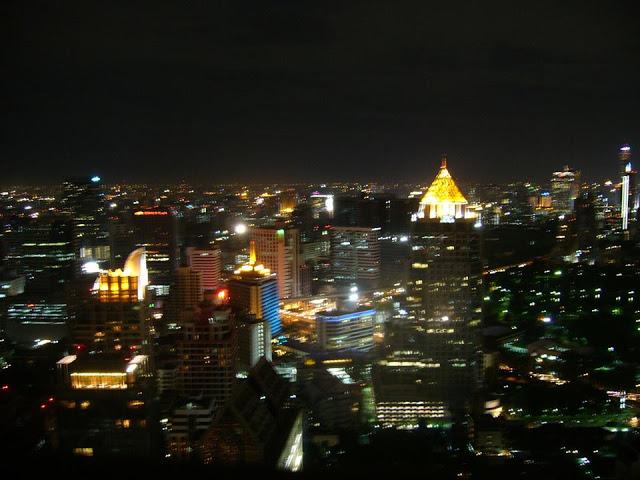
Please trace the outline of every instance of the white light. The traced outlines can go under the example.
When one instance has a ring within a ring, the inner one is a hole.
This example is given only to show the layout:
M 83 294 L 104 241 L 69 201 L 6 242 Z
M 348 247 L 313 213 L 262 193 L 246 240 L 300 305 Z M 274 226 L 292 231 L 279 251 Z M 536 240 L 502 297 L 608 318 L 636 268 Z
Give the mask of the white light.
M 92 182 L 96 183 L 100 181 L 102 179 L 98 176 L 93 176 L 91 179 Z
M 358 300 L 358 294 L 356 293 L 350 293 L 348 299 L 352 302 L 357 302 Z
M 242 224 L 237 224 L 234 228 L 234 232 L 239 235 L 242 235 L 246 233 L 247 231 L 248 230 L 246 225 Z
M 84 263 L 81 268 L 83 273 L 91 274 L 100 272 L 100 267 L 98 263 L 98 262 L 93 261 L 89 261 L 89 262 Z
M 353 286 L 349 289 L 351 290 L 349 291 L 353 293 L 358 291 L 358 287 L 357 286 Z
M 330 195 L 326 197 L 325 202 L 325 208 L 327 212 L 332 213 L 334 210 L 334 200 L 333 195 Z
M 551 323 L 551 318 L 547 316 L 548 317 L 543 317 L 542 320 L 544 323 Z

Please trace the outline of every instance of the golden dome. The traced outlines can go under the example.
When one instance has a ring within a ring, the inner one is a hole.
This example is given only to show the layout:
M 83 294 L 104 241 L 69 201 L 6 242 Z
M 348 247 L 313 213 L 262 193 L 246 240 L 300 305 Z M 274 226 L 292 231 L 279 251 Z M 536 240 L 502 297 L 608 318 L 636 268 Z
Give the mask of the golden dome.
M 423 196 L 420 202 L 420 208 L 418 214 L 418 218 L 460 218 L 464 217 L 464 211 L 463 206 L 467 206 L 468 202 L 456 184 L 447 168 L 447 159 L 443 155 L 441 166 L 439 171 L 432 183 Z

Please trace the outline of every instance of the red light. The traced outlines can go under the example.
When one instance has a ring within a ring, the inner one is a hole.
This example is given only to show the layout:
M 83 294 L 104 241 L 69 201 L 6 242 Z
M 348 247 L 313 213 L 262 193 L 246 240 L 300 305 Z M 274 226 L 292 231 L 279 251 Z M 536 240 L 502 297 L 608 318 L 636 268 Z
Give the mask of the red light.
M 47 405 L 45 404 L 41 404 L 40 407 L 42 409 L 46 409 Z
M 1 391 L 9 391 L 9 385 L 7 384 L 3 384 L 5 385 L 2 385 L 1 389 L 3 390 Z
M 217 298 L 220 300 L 224 300 L 227 298 L 228 294 L 228 290 L 224 289 L 221 289 L 217 294 Z
M 54 397 L 49 397 L 48 402 L 50 403 L 54 401 Z

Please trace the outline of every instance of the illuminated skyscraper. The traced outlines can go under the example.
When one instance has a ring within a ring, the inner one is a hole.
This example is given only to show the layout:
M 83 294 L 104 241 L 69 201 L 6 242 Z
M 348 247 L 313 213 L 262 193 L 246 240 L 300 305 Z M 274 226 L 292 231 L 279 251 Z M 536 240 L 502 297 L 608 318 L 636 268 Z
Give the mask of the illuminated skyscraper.
M 133 225 L 135 244 L 137 248 L 144 247 L 146 251 L 150 286 L 160 295 L 168 294 L 172 274 L 179 264 L 179 249 L 177 219 L 171 210 L 157 208 L 135 211 L 133 218 Z
M 299 233 L 297 229 L 274 228 L 256 228 L 251 230 L 251 240 L 255 242 L 256 256 L 257 262 L 276 274 L 277 285 L 280 298 L 286 298 L 299 296 L 300 286 L 300 246 Z
M 207 249 L 202 249 L 191 247 L 186 248 L 188 266 L 195 271 L 200 273 L 201 279 L 201 287 L 203 291 L 214 291 L 220 286 L 221 266 L 221 251 L 215 248 Z
M 174 273 L 168 297 L 166 301 L 165 315 L 164 319 L 166 323 L 172 326 L 182 325 L 185 320 L 190 320 L 197 308 L 203 299 L 201 284 L 201 274 L 190 267 L 180 267 Z
M 239 353 L 238 357 L 240 366 L 247 371 L 255 366 L 262 357 L 266 358 L 270 362 L 272 358 L 270 325 L 265 319 L 258 319 L 252 315 L 243 315 L 238 323 L 239 349 Z
M 236 372 L 236 360 L 238 345 L 237 332 L 235 317 L 230 308 L 222 306 L 206 305 L 201 305 L 198 312 L 193 315 L 190 320 L 183 323 L 177 343 L 177 350 L 179 361 L 178 380 L 178 390 L 187 397 L 202 397 L 215 400 L 217 406 L 223 405 L 230 395 Z
M 334 310 L 321 312 L 316 315 L 316 324 L 318 343 L 321 350 L 326 353 L 346 352 L 363 353 L 371 351 L 374 345 L 374 322 L 375 310 L 368 308 L 358 308 L 351 310 Z
M 619 172 L 620 177 L 623 177 L 626 171 L 627 166 L 631 160 L 631 145 L 625 144 L 620 147 L 618 154 Z
M 636 183 L 637 172 L 632 169 L 630 162 L 626 165 L 624 175 L 622 176 L 621 195 L 621 212 L 622 228 L 625 232 L 629 227 L 629 220 L 638 209 Z
M 47 293 L 60 292 L 68 282 L 72 280 L 76 256 L 74 249 L 73 231 L 70 222 L 46 216 L 31 220 L 16 227 L 7 235 L 9 247 L 7 258 L 7 266 L 26 277 L 26 288 L 28 292 Z
M 466 210 L 467 201 L 454 182 L 447 168 L 445 159 L 436 178 L 423 197 L 411 237 L 411 262 L 404 317 L 390 334 L 392 354 L 376 366 L 374 380 L 380 422 L 384 424 L 416 425 L 421 419 L 441 423 L 448 418 L 448 412 L 462 408 L 471 400 L 478 383 L 478 346 L 476 330 L 480 323 L 481 267 L 479 252 L 479 236 L 474 225 L 475 220 Z
M 264 320 L 268 322 L 272 336 L 277 335 L 282 331 L 279 309 L 280 299 L 278 293 L 278 287 L 275 275 L 261 264 L 256 264 L 255 244 L 251 240 L 250 247 L 250 262 L 237 269 L 228 283 L 230 300 L 230 304 L 241 311 L 253 315 L 259 320 Z
M 50 432 L 52 442 L 59 454 L 89 457 L 131 456 L 150 457 L 154 454 L 154 436 L 157 430 L 153 415 L 153 384 L 149 358 L 145 355 L 136 355 L 125 361 L 121 356 L 101 355 L 86 355 L 82 357 L 68 355 L 57 361 L 58 389 L 54 404 L 56 419 Z
M 380 281 L 380 247 L 378 239 L 380 228 L 346 227 L 334 227 L 331 231 L 331 264 L 333 279 L 337 284 L 348 285 L 355 284 L 359 287 L 365 289 L 377 288 Z
M 283 216 L 287 216 L 291 215 L 297 205 L 298 201 L 297 192 L 293 189 L 288 189 L 283 191 L 278 194 L 278 208 L 279 214 Z
M 580 188 L 580 172 L 565 166 L 562 171 L 558 171 L 553 173 L 551 181 L 551 187 L 552 207 L 554 212 L 561 215 L 569 214 L 573 211 L 574 201 L 578 196 Z
M 63 184 L 63 191 L 61 201 L 61 207 L 71 217 L 72 223 L 74 252 L 76 256 L 76 268 L 77 274 L 81 272 L 82 265 L 88 262 L 97 262 L 102 266 L 110 260 L 110 250 L 104 203 L 104 194 L 100 178 L 95 176 L 91 178 L 79 178 L 67 180 Z
M 148 323 L 144 302 L 148 280 L 148 276 L 144 249 L 137 249 L 129 255 L 123 269 L 103 271 L 99 273 L 89 297 L 83 300 L 72 328 L 72 335 L 75 342 L 86 346 L 90 351 L 103 352 L 124 352 L 144 349 L 148 342 Z
M 247 379 L 237 382 L 231 397 L 204 436 L 202 441 L 203 459 L 205 463 L 221 466 L 258 465 L 272 469 L 291 471 L 299 471 L 302 467 L 303 451 L 302 412 L 289 404 L 290 392 L 288 382 L 279 375 L 264 357 L 250 371 Z

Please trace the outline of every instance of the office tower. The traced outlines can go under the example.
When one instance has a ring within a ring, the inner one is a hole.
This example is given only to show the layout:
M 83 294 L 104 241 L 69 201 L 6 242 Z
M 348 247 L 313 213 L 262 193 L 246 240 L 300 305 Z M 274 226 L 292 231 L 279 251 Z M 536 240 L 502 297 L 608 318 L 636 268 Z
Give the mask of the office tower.
M 334 433 L 358 429 L 361 415 L 362 391 L 362 385 L 349 376 L 343 368 L 334 367 L 322 368 L 319 363 L 314 365 L 304 365 L 298 369 L 298 384 L 300 388 L 300 393 L 310 410 L 310 423 L 315 431 L 326 433 Z
M 354 284 L 363 289 L 373 289 L 378 287 L 380 279 L 380 248 L 378 238 L 380 228 L 350 227 L 334 227 L 331 231 L 331 266 L 333 278 L 337 285 L 349 285 Z
M 185 321 L 179 334 L 176 347 L 179 365 L 177 382 L 179 392 L 190 398 L 201 397 L 215 400 L 217 407 L 224 404 L 231 394 L 231 390 L 236 374 L 236 362 L 238 343 L 235 318 L 230 308 L 224 306 L 202 305 L 190 321 Z
M 150 457 L 155 453 L 156 435 L 157 428 L 152 413 L 153 391 L 151 370 L 148 356 L 138 354 L 129 360 L 107 355 L 77 357 L 75 354 L 64 357 L 57 362 L 58 390 L 55 399 L 55 421 L 51 432 L 52 442 L 60 454 L 90 457 Z
M 575 220 L 572 230 L 572 236 L 575 237 L 575 244 L 577 260 L 591 262 L 597 260 L 598 250 L 598 240 L 597 242 L 598 228 L 596 218 L 596 210 L 593 193 L 589 192 L 588 195 L 582 195 L 577 198 L 575 202 Z
M 190 400 L 185 403 L 179 404 L 173 411 L 168 419 L 167 430 L 165 434 L 166 442 L 166 449 L 171 458 L 175 460 L 186 460 L 194 458 L 198 453 L 201 438 L 209 428 L 215 415 L 215 400 L 202 401 L 194 400 Z
M 115 216 L 111 216 L 108 220 L 109 239 L 111 258 L 111 268 L 115 268 L 123 263 L 130 252 L 135 249 L 136 241 L 135 237 L 132 217 L 128 215 L 119 215 Z
M 279 294 L 280 298 L 286 298 L 299 296 L 300 284 L 299 280 L 300 260 L 300 246 L 299 233 L 297 229 L 274 228 L 252 228 L 250 237 L 255 244 L 257 262 L 276 274 Z
M 187 265 L 195 271 L 200 273 L 201 279 L 201 286 L 203 291 L 214 291 L 220 286 L 221 268 L 221 250 L 214 248 L 203 249 L 192 247 L 186 248 L 187 261 Z
M 439 423 L 446 422 L 450 412 L 464 407 L 471 399 L 478 383 L 476 328 L 480 325 L 481 265 L 479 251 L 479 236 L 474 226 L 474 220 L 466 210 L 467 201 L 454 182 L 443 159 L 440 171 L 420 202 L 419 219 L 415 222 L 411 240 L 412 256 L 405 308 L 406 314 L 394 327 L 388 336 L 391 346 L 389 357 L 376 365 L 374 380 L 379 419 L 383 423 L 415 425 L 422 419 Z M 392 412 L 402 412 L 399 418 Z
M 338 196 L 335 200 L 334 218 L 332 223 L 334 226 L 379 227 L 382 234 L 390 233 L 405 232 L 410 231 L 411 217 L 417 207 L 416 199 L 398 199 L 391 195 L 377 195 L 372 198 L 361 195 L 357 197 L 349 196 Z
M 72 280 L 74 269 L 75 254 L 73 244 L 73 237 L 70 223 L 63 221 L 59 218 L 45 216 L 37 219 L 30 219 L 25 223 L 19 224 L 8 236 L 8 252 L 6 261 L 9 268 L 26 277 L 26 290 L 31 293 L 48 294 L 61 291 Z
M 350 309 L 343 308 L 334 310 L 319 312 L 316 316 L 316 324 L 318 347 L 323 353 L 335 353 L 339 352 L 362 353 L 371 351 L 374 346 L 374 319 L 376 310 L 368 308 L 358 308 Z
M 60 300 L 39 297 L 35 300 L 30 296 L 21 296 L 12 298 L 6 298 L 4 302 L 0 302 L 0 333 L 5 329 L 7 338 L 19 343 L 33 343 L 37 341 L 59 341 L 69 337 L 68 321 L 70 320 L 70 315 L 68 304 Z
M 625 166 L 621 181 L 621 192 L 620 213 L 622 230 L 627 231 L 629 227 L 629 219 L 633 218 L 638 209 L 637 182 L 637 172 L 632 167 L 629 161 Z
M 133 229 L 136 248 L 144 247 L 146 251 L 149 276 L 149 287 L 155 290 L 158 295 L 168 295 L 172 272 L 179 266 L 179 248 L 177 222 L 175 215 L 168 209 L 156 208 L 136 211 L 133 217 Z
M 312 218 L 316 220 L 327 221 L 334 217 L 334 195 L 329 193 L 313 192 L 310 196 L 308 201 L 311 207 Z
M 247 371 L 254 367 L 262 357 L 266 358 L 270 362 L 272 358 L 271 341 L 271 335 L 269 323 L 263 319 L 258 319 L 252 315 L 242 315 L 238 323 L 239 350 L 238 354 L 239 368 Z
M 69 179 L 63 183 L 63 191 L 60 204 L 63 211 L 67 213 L 71 219 L 73 235 L 73 247 L 76 258 L 76 272 L 81 273 L 82 265 L 91 262 L 95 262 L 104 267 L 110 260 L 110 248 L 104 201 L 104 193 L 100 178 L 95 176 L 91 178 L 83 178 Z
M 85 345 L 90 351 L 103 352 L 125 352 L 148 348 L 148 320 L 146 316 L 145 300 L 148 283 L 148 275 L 144 248 L 135 250 L 128 256 L 123 269 L 101 271 L 98 275 L 89 297 L 80 299 L 75 321 L 72 327 L 72 335 L 75 342 Z
M 409 231 L 405 233 L 395 234 L 386 234 L 379 237 L 380 253 L 380 286 L 388 288 L 398 284 L 403 285 L 407 282 L 408 278 L 409 266 L 411 251 L 411 245 L 409 239 Z
M 574 200 L 578 197 L 580 186 L 580 172 L 569 167 L 565 166 L 563 170 L 554 172 L 551 179 L 551 187 L 552 207 L 554 212 L 561 215 L 570 214 L 573 210 Z
M 250 241 L 250 261 L 236 270 L 228 283 L 230 302 L 231 306 L 242 312 L 253 315 L 259 320 L 265 320 L 269 325 L 272 337 L 278 335 L 282 329 L 280 320 L 278 287 L 275 275 L 271 273 L 269 269 L 260 264 L 256 264 L 255 242 Z
M 176 327 L 181 325 L 192 317 L 198 306 L 203 301 L 203 295 L 201 285 L 201 274 L 190 267 L 179 267 L 172 275 L 172 280 L 168 296 L 165 303 L 164 314 L 163 319 L 165 324 L 171 327 Z
M 278 194 L 278 211 L 281 216 L 288 216 L 292 214 L 296 207 L 298 202 L 297 192 L 293 189 L 288 189 L 283 191 Z
M 245 465 L 249 464 L 289 471 L 299 471 L 302 467 L 303 450 L 302 431 L 302 411 L 288 405 L 290 392 L 288 383 L 278 375 L 271 364 L 264 357 L 250 372 L 247 379 L 238 382 L 229 401 L 204 436 L 202 450 L 205 463 L 221 466 Z
M 620 147 L 618 154 L 618 167 L 619 177 L 622 178 L 625 174 L 627 166 L 631 160 L 631 153 L 632 153 L 630 145 L 625 144 Z

